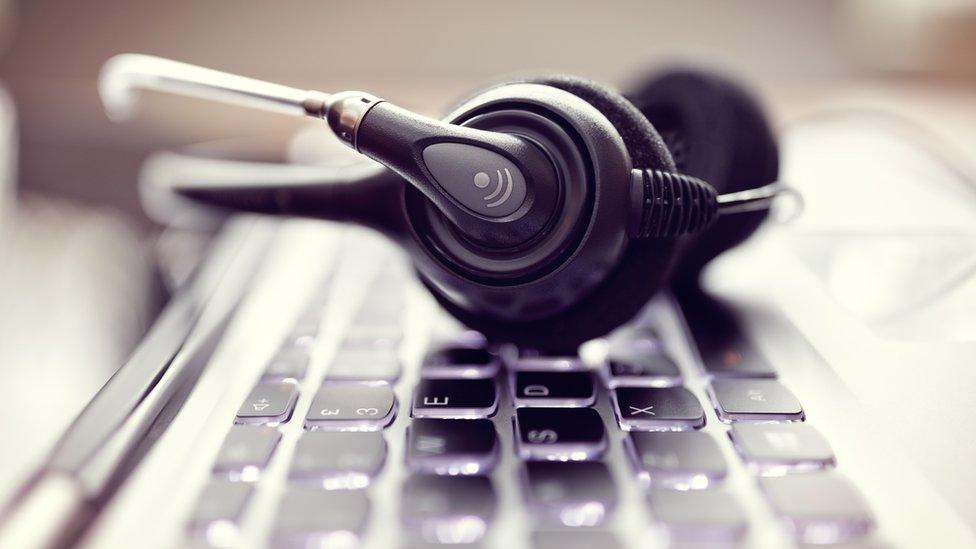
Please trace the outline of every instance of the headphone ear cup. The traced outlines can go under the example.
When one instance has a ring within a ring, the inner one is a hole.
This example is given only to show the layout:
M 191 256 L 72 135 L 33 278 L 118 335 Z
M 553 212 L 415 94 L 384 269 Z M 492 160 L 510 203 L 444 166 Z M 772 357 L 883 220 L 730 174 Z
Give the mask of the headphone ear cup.
M 735 81 L 717 74 L 691 70 L 675 70 L 656 75 L 627 96 L 631 102 L 642 112 L 661 135 L 672 154 L 678 171 L 708 181 L 721 194 L 754 188 L 776 182 L 779 170 L 779 155 L 775 138 L 762 108 L 752 94 Z M 706 232 L 686 240 L 672 281 L 675 286 L 696 285 L 702 268 L 715 256 L 747 239 L 767 218 L 768 210 L 721 217 Z
M 498 321 L 469 313 L 431 286 L 432 293 L 441 305 L 469 327 L 483 332 L 492 340 L 511 342 L 553 354 L 575 354 L 579 345 L 587 340 L 604 335 L 635 316 L 655 293 L 666 284 L 680 244 L 671 240 L 639 239 L 630 242 L 618 264 L 600 284 L 578 299 L 574 305 L 548 318 L 530 322 Z M 634 167 L 674 171 L 675 166 L 664 140 L 639 110 L 620 94 L 595 82 L 571 76 L 553 75 L 524 81 L 557 88 L 581 98 L 597 109 L 613 126 L 621 138 Z M 628 180 L 602 182 L 606 185 L 619 184 L 625 190 Z

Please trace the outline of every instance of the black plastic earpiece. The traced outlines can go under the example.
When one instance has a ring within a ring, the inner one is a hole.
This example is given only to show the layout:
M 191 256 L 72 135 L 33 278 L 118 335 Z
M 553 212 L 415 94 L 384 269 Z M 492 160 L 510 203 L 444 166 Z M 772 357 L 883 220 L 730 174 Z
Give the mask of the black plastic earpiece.
M 350 128 L 351 145 L 358 151 L 390 168 L 408 181 L 444 214 L 466 238 L 488 248 L 501 249 L 516 247 L 537 236 L 555 213 L 559 182 L 549 158 L 536 144 L 516 134 L 484 131 L 429 119 L 386 102 L 377 101 L 366 110 L 354 128 Z

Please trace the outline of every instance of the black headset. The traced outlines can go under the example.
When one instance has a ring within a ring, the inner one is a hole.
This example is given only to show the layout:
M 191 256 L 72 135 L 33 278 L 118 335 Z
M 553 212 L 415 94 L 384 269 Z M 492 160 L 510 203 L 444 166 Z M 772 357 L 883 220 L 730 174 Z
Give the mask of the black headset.
M 701 267 L 715 255 L 747 238 L 767 218 L 769 202 L 778 192 L 778 152 L 773 134 L 758 103 L 736 83 L 717 74 L 679 70 L 656 75 L 625 97 L 591 81 L 562 75 L 505 83 L 480 92 L 456 107 L 443 121 L 431 120 L 359 91 L 327 94 L 297 90 L 131 53 L 111 60 L 103 73 L 102 93 L 108 107 L 119 106 L 118 88 L 149 87 L 254 103 L 324 119 L 341 141 L 382 164 L 315 177 L 221 181 L 185 174 L 170 180 L 169 191 L 209 204 L 235 210 L 356 222 L 381 231 L 407 249 L 422 282 L 446 310 L 493 341 L 510 342 L 548 352 L 573 353 L 581 342 L 603 335 L 632 318 L 658 290 L 669 284 L 695 284 Z

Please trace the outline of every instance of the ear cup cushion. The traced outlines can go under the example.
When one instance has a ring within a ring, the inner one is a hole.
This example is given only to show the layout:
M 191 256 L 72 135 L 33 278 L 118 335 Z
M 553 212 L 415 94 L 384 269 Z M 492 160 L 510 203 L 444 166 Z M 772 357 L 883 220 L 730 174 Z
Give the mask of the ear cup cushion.
M 674 156 L 678 171 L 701 178 L 713 185 L 719 193 L 734 192 L 762 186 L 774 182 L 778 178 L 779 164 L 776 140 L 758 101 L 737 82 L 718 74 L 683 69 L 664 72 L 650 79 L 627 96 L 662 135 Z M 681 259 L 674 276 L 675 285 L 696 284 L 701 268 L 718 254 L 742 242 L 760 226 L 769 212 L 760 211 L 738 214 L 720 219 L 703 234 L 686 240 L 682 247 Z
M 603 282 L 571 307 L 552 317 L 531 323 L 502 322 L 477 316 L 463 310 L 435 291 L 434 295 L 445 308 L 468 326 L 481 331 L 493 340 L 509 342 L 555 354 L 575 354 L 579 345 L 585 341 L 605 334 L 634 317 L 665 282 L 673 266 L 677 244 L 671 241 L 635 240 L 629 244 L 617 266 Z M 593 105 L 610 121 L 621 136 L 635 167 L 674 170 L 675 166 L 665 142 L 640 111 L 619 94 L 597 83 L 581 78 L 559 75 L 538 78 L 524 81 L 555 87 L 576 95 Z M 628 185 L 630 181 L 621 181 L 614 184 Z
M 618 93 L 605 86 L 590 80 L 566 75 L 554 75 L 527 80 L 528 82 L 546 85 L 567 91 L 585 100 L 596 108 L 608 119 L 617 130 L 624 142 L 635 167 L 650 167 L 661 169 L 674 170 L 674 164 L 669 150 L 665 141 L 648 120 L 633 104 Z

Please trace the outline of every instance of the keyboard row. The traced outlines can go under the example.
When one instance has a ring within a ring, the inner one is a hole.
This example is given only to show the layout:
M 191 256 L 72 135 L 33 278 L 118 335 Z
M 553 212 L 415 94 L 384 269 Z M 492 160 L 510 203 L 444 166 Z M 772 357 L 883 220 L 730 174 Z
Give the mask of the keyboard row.
M 396 414 L 397 404 L 392 387 L 384 382 L 339 382 L 326 380 L 315 396 L 305 420 L 308 429 L 379 429 L 388 425 Z M 630 387 L 617 385 L 610 393 L 615 414 L 623 430 L 679 430 L 701 428 L 705 423 L 705 414 L 697 398 L 684 387 Z M 792 392 L 774 379 L 723 379 L 711 381 L 708 392 L 720 420 L 729 423 L 740 421 L 803 421 L 804 410 Z M 496 414 L 499 400 L 498 385 L 492 378 L 474 379 L 424 379 L 415 387 L 410 414 L 417 418 L 486 418 Z M 517 408 L 551 408 L 586 409 L 595 403 L 597 391 L 593 376 L 588 372 L 517 371 L 511 374 L 512 400 Z M 290 420 L 298 394 L 297 384 L 290 380 L 258 383 L 238 411 L 236 422 L 278 424 Z
M 496 496 L 489 474 L 499 459 L 499 444 L 494 425 L 490 420 L 414 419 L 406 434 L 406 462 L 411 473 L 402 487 L 401 518 L 404 526 L 437 533 L 440 543 L 480 540 L 494 516 Z M 827 442 L 810 426 L 797 423 L 737 423 L 728 432 L 734 446 L 751 469 L 759 474 L 759 483 L 774 509 L 791 524 L 800 539 L 819 539 L 826 535 L 843 536 L 872 529 L 874 519 L 855 488 L 830 469 L 836 460 Z M 651 517 L 675 539 L 698 540 L 739 540 L 748 528 L 748 519 L 734 496 L 721 488 L 729 469 L 715 438 L 702 431 L 629 432 L 623 444 L 636 478 L 647 488 Z M 331 532 L 360 533 L 369 513 L 368 498 L 363 490 L 382 469 L 387 457 L 387 443 L 381 431 L 309 431 L 299 439 L 288 474 L 288 486 L 274 527 L 275 539 L 284 543 L 293 538 L 327 535 Z M 522 465 L 526 506 L 541 525 L 594 526 L 603 523 L 616 509 L 618 494 L 607 465 L 600 461 L 552 461 L 548 454 L 545 461 L 528 460 Z M 268 462 L 281 435 L 275 428 L 264 426 L 234 426 L 219 454 L 215 470 L 219 475 L 203 495 L 191 522 L 198 527 L 238 522 L 250 495 L 252 482 Z M 557 412 L 572 413 L 584 409 L 562 409 Z M 314 512 L 322 507 L 335 512 Z
M 624 441 L 637 477 L 647 486 L 688 490 L 707 487 L 723 480 L 727 472 L 725 460 L 713 436 L 697 431 L 631 432 Z M 406 438 L 406 464 L 411 471 L 447 475 L 477 475 L 489 473 L 498 461 L 499 447 L 494 424 L 488 420 L 415 419 L 408 428 Z M 304 434 L 298 442 L 289 476 L 292 481 L 309 483 L 331 488 L 355 488 L 367 486 L 382 468 L 386 457 L 386 444 L 381 433 L 374 431 L 312 431 Z M 812 426 L 795 423 L 738 423 L 728 433 L 733 446 L 750 469 L 762 477 L 830 468 L 835 464 L 834 453 L 826 439 Z M 587 409 L 520 409 L 515 414 L 519 457 L 529 461 L 581 461 L 599 458 L 606 451 L 607 439 L 595 410 Z M 235 426 L 228 435 L 218 455 L 214 470 L 233 480 L 254 481 L 267 464 L 281 436 L 277 429 L 265 426 Z

